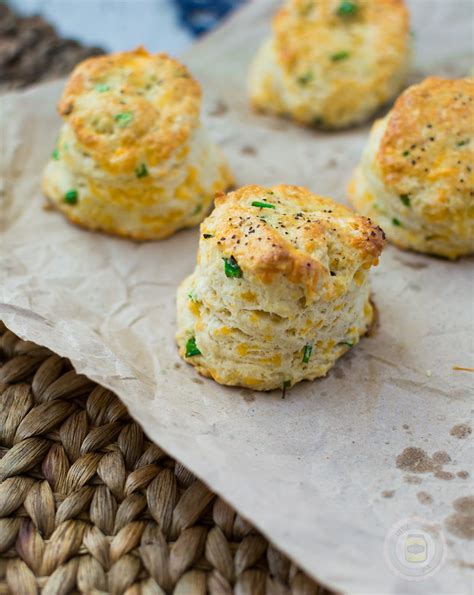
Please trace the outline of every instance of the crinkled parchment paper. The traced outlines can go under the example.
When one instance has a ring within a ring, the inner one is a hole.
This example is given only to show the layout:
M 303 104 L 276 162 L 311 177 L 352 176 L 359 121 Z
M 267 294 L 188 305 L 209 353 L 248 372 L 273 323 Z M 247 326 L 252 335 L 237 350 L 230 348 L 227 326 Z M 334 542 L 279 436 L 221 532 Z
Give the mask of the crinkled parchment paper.
M 473 307 L 473 259 L 453 263 L 387 248 L 373 276 L 374 295 L 381 317 L 380 329 L 341 360 L 327 378 L 295 387 L 283 401 L 279 393 L 262 394 L 225 388 L 200 377 L 177 357 L 174 341 L 175 291 L 180 280 L 194 268 L 198 230 L 179 233 L 167 241 L 138 244 L 84 231 L 68 224 L 58 213 L 44 211 L 39 188 L 40 172 L 52 149 L 59 124 L 54 108 L 63 83 L 53 83 L 2 99 L 1 155 L 3 198 L 0 244 L 0 317 L 18 335 L 38 342 L 71 359 L 77 370 L 117 392 L 152 439 L 184 463 L 238 509 L 313 576 L 333 588 L 353 593 L 462 593 L 470 591 L 472 575 L 472 541 L 467 540 L 467 519 L 456 500 L 472 493 L 471 470 L 473 456 L 470 440 L 453 427 L 471 423 L 472 374 L 451 369 L 454 365 L 472 367 Z M 304 185 L 344 202 L 345 184 L 365 142 L 368 127 L 342 133 L 324 134 L 249 112 L 244 86 L 245 74 L 253 52 L 266 31 L 274 3 L 258 0 L 237 14 L 221 29 L 195 46 L 185 59 L 202 84 L 206 94 L 205 119 L 214 137 L 224 146 L 240 184 L 285 182 Z M 421 0 L 411 2 L 416 54 L 413 81 L 429 74 L 463 75 L 468 71 L 472 39 L 472 5 L 470 0 Z M 400 522 L 418 516 L 445 537 L 446 558 L 439 571 L 427 580 L 415 582 L 394 573 L 387 564 L 393 548 L 384 552 L 384 539 Z M 418 468 L 406 447 L 421 448 L 427 459 Z

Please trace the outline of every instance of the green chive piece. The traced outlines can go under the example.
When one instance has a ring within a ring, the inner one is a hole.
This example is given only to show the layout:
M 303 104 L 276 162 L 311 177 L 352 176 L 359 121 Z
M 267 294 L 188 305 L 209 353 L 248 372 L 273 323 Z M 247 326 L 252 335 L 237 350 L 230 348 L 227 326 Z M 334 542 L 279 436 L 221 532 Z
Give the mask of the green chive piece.
M 324 125 L 324 121 L 322 117 L 318 116 L 312 120 L 312 125 L 317 126 L 315 127 L 320 127 Z
M 343 345 L 345 345 L 351 347 L 355 344 L 351 341 L 343 341 L 338 344 Z
M 204 239 L 208 239 L 214 237 L 214 235 L 213 234 L 205 233 L 204 232 L 203 237 Z
M 203 206 L 204 205 L 200 204 L 196 206 L 192 213 L 192 215 L 197 215 L 202 210 Z
M 396 226 L 400 226 L 401 228 L 402 224 L 399 219 L 395 218 L 392 218 L 392 224 Z
M 274 209 L 276 208 L 275 205 L 268 203 L 256 201 L 255 201 L 251 203 L 251 207 L 252 206 L 260 208 L 269 208 Z
M 100 83 L 96 85 L 95 86 L 95 90 L 101 93 L 109 91 L 111 88 L 110 86 L 104 83 Z
M 192 357 L 197 355 L 201 355 L 201 351 L 199 349 L 196 344 L 196 339 L 194 335 L 187 340 L 186 347 L 185 357 Z
M 303 363 L 308 363 L 312 352 L 313 347 L 313 343 L 307 343 L 304 348 L 303 359 Z
M 242 270 L 233 256 L 229 258 L 223 257 L 224 263 L 224 267 L 225 275 L 229 278 L 242 278 L 243 274 Z
M 403 151 L 402 155 L 406 157 L 406 156 L 410 155 L 410 151 L 408 150 L 404 150 L 406 151 Z
M 337 61 L 341 61 L 347 59 L 350 55 L 348 51 L 344 50 L 331 54 L 330 59 L 335 62 Z
M 311 1 L 310 0 L 307 4 L 300 8 L 300 14 L 303 16 L 308 16 L 311 11 L 312 11 L 313 7 L 313 2 Z
M 140 178 L 148 176 L 149 174 L 148 170 L 145 164 L 143 163 L 136 168 L 135 173 L 137 178 Z
M 400 199 L 405 206 L 409 207 L 411 206 L 411 202 L 410 198 L 408 194 L 402 194 L 401 196 L 400 194 Z
M 122 128 L 126 126 L 131 122 L 133 118 L 133 114 L 130 112 L 124 112 L 118 114 L 114 116 L 115 121 L 117 122 L 118 126 Z
M 59 160 L 59 152 L 58 148 L 55 148 L 52 153 L 52 159 L 57 160 Z
M 352 16 L 356 14 L 358 10 L 358 8 L 357 4 L 349 0 L 342 0 L 337 11 L 337 15 L 344 17 L 348 17 Z
M 457 142 L 457 146 L 460 147 L 466 145 L 470 142 L 470 139 L 467 139 Z
M 75 189 L 71 189 L 65 193 L 64 196 L 64 202 L 65 202 L 72 205 L 77 203 L 78 199 L 78 191 Z
M 297 79 L 298 83 L 302 85 L 305 85 L 313 80 L 314 76 L 312 72 L 310 71 L 308 71 L 308 72 L 304 74 L 299 76 Z

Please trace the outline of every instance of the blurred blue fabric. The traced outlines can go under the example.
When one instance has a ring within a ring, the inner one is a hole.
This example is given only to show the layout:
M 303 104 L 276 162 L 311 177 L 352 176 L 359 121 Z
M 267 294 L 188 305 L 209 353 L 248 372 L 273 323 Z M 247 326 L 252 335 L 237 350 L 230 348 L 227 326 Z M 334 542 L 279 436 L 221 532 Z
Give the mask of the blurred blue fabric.
M 244 2 L 244 0 L 175 0 L 179 13 L 179 17 L 184 26 L 190 30 L 195 35 L 200 35 L 213 29 L 218 23 L 223 18 L 238 6 Z

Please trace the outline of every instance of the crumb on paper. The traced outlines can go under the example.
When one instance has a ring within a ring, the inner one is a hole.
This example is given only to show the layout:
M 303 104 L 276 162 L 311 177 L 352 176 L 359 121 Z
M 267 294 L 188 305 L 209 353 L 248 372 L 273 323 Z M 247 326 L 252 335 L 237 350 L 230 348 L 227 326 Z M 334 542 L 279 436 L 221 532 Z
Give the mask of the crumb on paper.
M 415 447 L 407 447 L 396 458 L 396 467 L 401 470 L 416 474 L 432 473 L 435 478 L 443 480 L 452 480 L 455 476 L 454 472 L 444 470 L 443 466 L 453 461 L 447 452 L 442 450 L 434 452 L 432 456 L 428 455 L 423 449 Z M 410 479 L 409 481 L 405 475 L 405 480 L 409 483 L 416 483 Z
M 459 498 L 452 503 L 455 512 L 445 519 L 445 526 L 448 532 L 462 539 L 469 540 L 474 540 L 474 496 L 467 496 Z
M 452 369 L 455 371 L 461 371 L 470 372 L 474 372 L 474 368 L 470 367 L 466 367 L 454 365 L 453 364 Z
M 464 439 L 468 437 L 472 432 L 472 427 L 467 424 L 464 423 L 453 426 L 450 431 L 450 435 L 455 437 L 459 439 Z
M 424 491 L 421 491 L 416 494 L 417 498 L 421 504 L 428 506 L 432 504 L 433 502 L 433 497 L 428 493 Z

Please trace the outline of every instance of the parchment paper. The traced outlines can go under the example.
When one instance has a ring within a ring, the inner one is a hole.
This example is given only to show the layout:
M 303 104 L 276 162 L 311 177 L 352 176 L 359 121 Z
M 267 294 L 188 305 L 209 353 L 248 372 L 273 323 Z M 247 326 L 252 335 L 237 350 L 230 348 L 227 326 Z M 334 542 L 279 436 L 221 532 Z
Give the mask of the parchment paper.
M 225 388 L 200 377 L 177 357 L 174 341 L 176 286 L 194 268 L 198 230 L 179 233 L 167 241 L 137 244 L 73 228 L 57 213 L 44 211 L 38 185 L 40 173 L 52 149 L 59 124 L 54 108 L 64 83 L 58 82 L 6 97 L 2 101 L 1 156 L 3 200 L 0 243 L 0 318 L 15 332 L 70 358 L 78 371 L 117 392 L 152 439 L 185 464 L 239 510 L 309 573 L 332 588 L 353 593 L 466 593 L 472 586 L 472 544 L 445 520 L 454 514 L 453 501 L 472 492 L 472 481 L 463 471 L 472 471 L 472 448 L 469 438 L 459 439 L 452 427 L 471 422 L 472 374 L 452 370 L 452 365 L 472 366 L 473 307 L 472 258 L 453 263 L 387 248 L 380 265 L 373 273 L 373 288 L 381 319 L 379 330 L 342 359 L 326 379 L 297 386 L 282 400 L 280 392 L 265 394 Z M 203 85 L 206 94 L 205 121 L 226 152 L 240 184 L 285 182 L 304 185 L 344 202 L 345 184 L 365 142 L 368 127 L 331 135 L 305 130 L 287 122 L 250 113 L 243 84 L 249 61 L 267 29 L 274 2 L 258 1 L 245 8 L 221 29 L 195 46 L 185 59 Z M 468 71 L 472 39 L 472 2 L 421 0 L 411 3 L 415 36 L 414 80 L 429 74 L 463 75 Z M 414 515 L 436 526 L 446 537 L 447 559 L 439 572 L 427 580 L 415 583 L 393 573 L 386 562 L 383 540 L 396 524 Z M 430 458 L 435 451 L 447 453 L 451 461 L 423 473 L 410 473 L 410 461 L 401 453 L 409 446 L 422 449 Z

